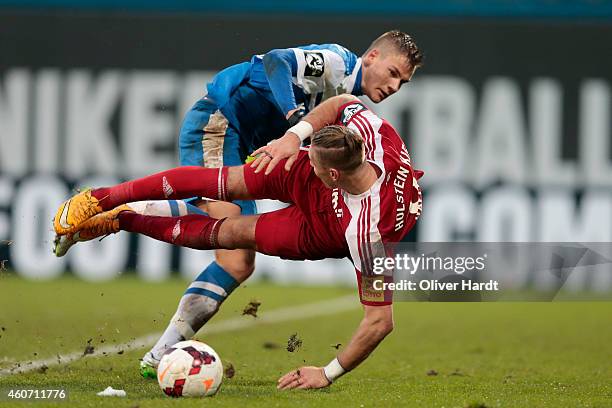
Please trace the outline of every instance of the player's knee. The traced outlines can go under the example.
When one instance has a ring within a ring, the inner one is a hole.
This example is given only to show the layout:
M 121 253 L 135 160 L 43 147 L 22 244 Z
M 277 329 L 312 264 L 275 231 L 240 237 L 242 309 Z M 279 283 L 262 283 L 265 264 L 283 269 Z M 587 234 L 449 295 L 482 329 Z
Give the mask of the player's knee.
M 242 249 L 255 250 L 255 234 L 256 218 L 250 217 L 238 216 L 236 217 L 229 217 L 221 226 L 219 234 L 219 241 L 221 248 L 228 249 Z M 228 262 L 230 262 L 236 258 L 232 257 Z M 251 257 L 253 258 L 251 262 L 254 262 L 254 255 Z
M 255 268 L 255 253 L 252 251 L 238 251 L 234 255 L 233 253 L 229 256 L 217 257 L 217 263 L 233 277 L 238 281 L 241 282 L 251 276 Z
M 246 186 L 244 174 L 244 166 L 233 166 L 228 168 L 227 183 L 227 187 L 229 195 L 232 200 L 249 199 L 250 195 Z
M 233 269 L 233 275 L 238 276 L 240 281 L 243 281 L 250 277 L 254 271 L 254 263 L 252 264 L 247 263 L 243 263 L 239 265 L 235 265 L 232 269 Z
M 254 263 L 240 262 L 233 262 L 228 265 L 223 265 L 224 269 L 238 281 L 241 282 L 245 280 L 253 274 L 254 270 Z

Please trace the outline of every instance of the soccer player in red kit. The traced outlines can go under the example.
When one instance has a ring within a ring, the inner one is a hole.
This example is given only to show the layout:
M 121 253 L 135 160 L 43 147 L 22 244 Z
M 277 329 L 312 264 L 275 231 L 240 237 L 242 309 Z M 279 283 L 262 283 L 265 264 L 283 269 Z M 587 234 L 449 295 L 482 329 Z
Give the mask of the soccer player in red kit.
M 199 167 L 181 167 L 115 186 L 82 192 L 60 206 L 54 224 L 59 235 L 65 236 L 70 244 L 123 230 L 142 233 L 166 242 L 198 249 L 254 249 L 261 253 L 296 260 L 350 257 L 356 269 L 364 317 L 347 347 L 325 367 L 302 367 L 279 378 L 278 388 L 323 388 L 362 362 L 393 328 L 391 293 L 373 289 L 372 258 L 385 255 L 385 245 L 400 241 L 413 226 L 422 210 L 421 193 L 417 181 L 422 173 L 413 169 L 410 157 L 401 138 L 389 123 L 378 117 L 353 96 L 342 95 L 327 100 L 316 108 L 279 140 L 259 150 L 260 158 L 252 165 L 211 169 Z M 188 198 L 198 196 L 225 201 L 240 199 L 275 199 L 290 203 L 289 207 L 265 214 L 217 219 L 197 214 L 174 217 L 149 216 L 139 200 Z M 311 136 L 311 148 L 298 151 L 301 139 Z

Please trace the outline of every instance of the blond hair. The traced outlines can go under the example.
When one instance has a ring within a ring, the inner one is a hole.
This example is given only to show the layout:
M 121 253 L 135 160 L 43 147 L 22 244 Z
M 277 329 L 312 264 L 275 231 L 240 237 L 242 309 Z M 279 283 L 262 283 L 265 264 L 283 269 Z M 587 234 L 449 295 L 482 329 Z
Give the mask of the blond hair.
M 364 54 L 368 54 L 372 50 L 376 48 L 390 48 L 400 55 L 404 56 L 413 68 L 419 68 L 423 63 L 423 55 L 410 35 L 398 30 L 393 30 L 386 32 L 373 41 Z
M 364 141 L 360 134 L 344 126 L 336 125 L 331 125 L 325 127 L 314 134 L 312 138 L 311 148 L 314 148 L 319 162 L 323 166 L 327 168 L 334 168 L 346 172 L 351 172 L 357 169 L 363 163 L 365 158 Z

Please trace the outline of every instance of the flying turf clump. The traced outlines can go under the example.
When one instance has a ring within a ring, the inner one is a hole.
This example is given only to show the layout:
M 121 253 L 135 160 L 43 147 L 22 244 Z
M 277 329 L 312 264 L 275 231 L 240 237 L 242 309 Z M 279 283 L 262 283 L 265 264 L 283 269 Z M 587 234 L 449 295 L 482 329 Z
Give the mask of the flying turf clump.
M 288 352 L 293 352 L 300 348 L 303 344 L 302 340 L 298 337 L 297 333 L 293 333 L 288 340 L 286 348 Z
M 261 304 L 261 302 L 257 300 L 253 300 L 246 305 L 242 313 L 242 315 L 250 315 L 256 318 L 257 316 L 258 309 Z

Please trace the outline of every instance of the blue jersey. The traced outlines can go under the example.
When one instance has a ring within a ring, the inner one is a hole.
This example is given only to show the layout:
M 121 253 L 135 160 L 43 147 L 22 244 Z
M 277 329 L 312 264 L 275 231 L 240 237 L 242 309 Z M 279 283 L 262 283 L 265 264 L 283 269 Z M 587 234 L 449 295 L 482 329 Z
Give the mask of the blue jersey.
M 361 95 L 361 59 L 344 47 L 334 44 L 325 44 L 273 50 L 266 54 L 253 56 L 251 61 L 232 66 L 218 73 L 207 87 L 208 92 L 207 99 L 214 102 L 240 136 L 240 154 L 244 157 L 250 152 L 276 138 L 282 136 L 289 126 L 286 117 L 287 112 L 301 105 L 308 111 L 327 98 L 344 93 Z

